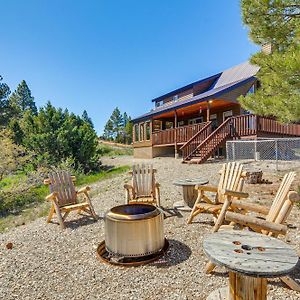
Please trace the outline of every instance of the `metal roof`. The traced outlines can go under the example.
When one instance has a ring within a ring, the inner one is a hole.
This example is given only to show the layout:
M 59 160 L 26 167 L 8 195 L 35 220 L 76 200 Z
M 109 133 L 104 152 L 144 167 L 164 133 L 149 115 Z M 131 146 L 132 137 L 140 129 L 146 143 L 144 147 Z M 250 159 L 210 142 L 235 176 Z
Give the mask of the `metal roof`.
M 170 105 L 162 106 L 155 109 L 145 114 L 133 119 L 132 121 L 138 121 L 161 114 L 162 113 L 168 112 L 177 109 L 192 105 L 193 104 L 204 102 L 214 98 L 215 99 L 245 84 L 255 82 L 256 79 L 253 75 L 252 77 L 227 84 L 225 85 L 208 91 L 193 97 L 187 100 L 175 102 Z
M 239 65 L 233 67 L 222 72 L 221 76 L 217 79 L 213 87 L 211 88 L 217 88 L 224 85 L 240 80 L 248 78 L 252 76 L 255 76 L 259 69 L 259 67 L 255 65 L 250 64 L 249 62 L 246 62 Z
M 235 66 L 220 73 L 196 82 L 190 84 L 181 88 L 159 97 L 152 100 L 153 101 L 157 101 L 165 98 L 173 94 L 190 88 L 199 83 L 211 80 L 215 80 L 209 90 L 202 93 L 189 99 L 182 101 L 172 102 L 172 104 L 163 106 L 153 109 L 149 112 L 143 115 L 133 119 L 133 121 L 136 121 L 144 119 L 148 117 L 153 116 L 176 109 L 194 104 L 199 102 L 203 102 L 209 100 L 207 99 L 215 98 L 240 86 L 247 83 L 252 82 L 256 80 L 255 76 L 259 69 L 259 67 L 251 64 L 248 61 L 239 65 Z

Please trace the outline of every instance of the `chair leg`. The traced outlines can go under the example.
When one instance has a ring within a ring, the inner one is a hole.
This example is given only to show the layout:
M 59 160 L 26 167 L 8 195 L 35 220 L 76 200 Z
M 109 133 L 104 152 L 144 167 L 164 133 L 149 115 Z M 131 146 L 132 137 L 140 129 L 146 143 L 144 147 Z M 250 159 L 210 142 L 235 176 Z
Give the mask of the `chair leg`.
M 198 209 L 197 206 L 197 205 L 201 200 L 203 195 L 203 191 L 198 191 L 198 196 L 196 200 L 190 215 L 188 220 L 187 224 L 191 224 L 191 223 L 193 219 L 200 211 L 197 213 L 196 213 Z
M 231 203 L 231 201 L 230 197 L 227 197 L 223 205 L 220 213 L 217 220 L 216 221 L 214 226 L 212 232 L 217 232 L 220 227 L 223 223 L 224 222 L 226 213 Z
M 63 221 L 65 221 L 70 212 L 71 211 L 67 211 L 62 218 L 63 218 Z
M 50 223 L 52 218 L 55 211 L 55 209 L 53 204 L 52 202 L 49 214 L 47 219 L 47 223 Z
M 91 200 L 88 194 L 89 193 L 84 193 L 87 201 L 89 203 L 89 207 L 92 217 L 96 220 L 98 220 L 98 217 L 94 210 L 93 206 L 92 205 Z
M 59 208 L 59 207 L 55 201 L 53 201 L 53 206 L 54 204 L 56 214 L 58 219 L 58 221 L 60 225 L 61 229 L 65 229 L 66 228 L 62 217 L 61 212 Z
M 206 264 L 204 271 L 206 274 L 210 274 L 215 268 L 217 266 L 210 261 Z
M 293 290 L 298 291 L 296 292 L 300 292 L 300 286 L 295 280 L 288 276 L 283 276 L 285 277 L 280 277 L 280 278 L 287 286 Z

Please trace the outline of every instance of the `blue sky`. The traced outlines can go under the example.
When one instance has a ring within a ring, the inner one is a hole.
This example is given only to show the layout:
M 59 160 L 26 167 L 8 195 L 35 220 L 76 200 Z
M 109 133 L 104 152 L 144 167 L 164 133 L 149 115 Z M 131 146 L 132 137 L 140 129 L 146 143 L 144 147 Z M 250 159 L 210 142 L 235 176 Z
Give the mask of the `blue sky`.
M 56 106 L 66 108 L 80 115 L 85 108 L 94 121 L 96 131 L 100 134 L 113 109 L 118 106 L 122 112 L 126 112 L 134 118 L 152 108 L 151 99 L 203 77 L 208 76 L 247 60 L 258 48 L 249 40 L 246 29 L 242 24 L 239 0 L 220 1 L 166 0 L 137 1 L 125 0 L 113 1 L 39 0 L 0 0 L 1 9 L 0 28 L 1 45 L 0 56 L 0 73 L 13 91 L 22 79 L 26 80 L 39 107 L 43 105 L 49 100 Z

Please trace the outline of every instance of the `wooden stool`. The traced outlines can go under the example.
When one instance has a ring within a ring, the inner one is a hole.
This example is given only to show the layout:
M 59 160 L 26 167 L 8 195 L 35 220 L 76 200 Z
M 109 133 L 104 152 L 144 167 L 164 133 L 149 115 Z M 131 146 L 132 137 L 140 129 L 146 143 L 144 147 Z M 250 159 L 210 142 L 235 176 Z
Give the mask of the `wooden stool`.
M 298 261 L 298 255 L 291 247 L 278 239 L 252 232 L 246 231 L 221 231 L 210 235 L 205 238 L 203 243 L 204 251 L 211 261 L 215 264 L 226 267 L 229 271 L 229 287 L 217 290 L 209 295 L 208 300 L 223 300 L 227 299 L 232 300 L 263 300 L 267 299 L 267 278 L 284 276 L 290 273 L 295 267 Z

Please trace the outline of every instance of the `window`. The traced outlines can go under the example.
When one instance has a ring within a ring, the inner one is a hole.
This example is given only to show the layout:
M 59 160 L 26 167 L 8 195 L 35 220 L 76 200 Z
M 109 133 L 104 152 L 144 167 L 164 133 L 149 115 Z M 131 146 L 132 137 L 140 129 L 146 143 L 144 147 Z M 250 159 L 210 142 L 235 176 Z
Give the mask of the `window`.
M 139 140 L 139 126 L 140 125 L 136 124 L 134 126 L 134 142 L 138 142 Z
M 164 103 L 164 102 L 162 99 L 161 101 L 157 101 L 156 103 L 156 107 L 159 107 L 163 105 Z
M 166 121 L 165 124 L 166 129 L 174 128 L 173 127 L 173 122 Z
M 162 121 L 158 120 L 154 120 L 153 123 L 153 131 L 158 131 L 162 130 Z
M 183 126 L 184 126 L 185 122 L 183 121 L 179 121 L 178 123 L 178 127 Z
M 232 110 L 228 110 L 230 111 L 224 111 L 223 114 L 223 121 L 224 121 L 228 118 L 232 116 L 233 114 Z
M 189 125 L 201 123 L 203 122 L 203 116 L 200 117 L 188 120 L 188 123 Z
M 143 141 L 144 139 L 144 123 L 140 123 L 139 126 L 139 141 Z
M 178 95 L 174 95 L 172 98 L 173 102 L 174 101 L 178 100 L 179 96 Z
M 150 122 L 146 122 L 145 125 L 146 136 L 146 140 L 149 141 L 151 137 L 151 129 Z

